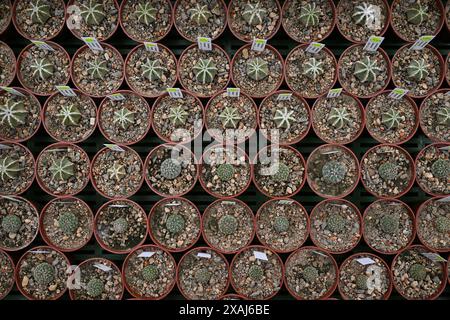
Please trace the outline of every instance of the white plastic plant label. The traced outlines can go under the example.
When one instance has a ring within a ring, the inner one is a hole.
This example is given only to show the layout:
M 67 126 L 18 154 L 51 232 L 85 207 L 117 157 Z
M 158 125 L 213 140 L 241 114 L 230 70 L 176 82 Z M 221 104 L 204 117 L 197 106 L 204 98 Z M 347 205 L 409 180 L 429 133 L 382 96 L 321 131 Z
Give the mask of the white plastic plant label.
M 89 48 L 94 51 L 102 51 L 104 50 L 100 43 L 96 38 L 92 37 L 82 37 L 82 39 Z
M 148 51 L 153 52 L 158 52 L 160 51 L 159 48 L 158 44 L 153 42 L 144 42 L 145 49 Z
M 441 147 L 438 149 L 445 152 L 449 152 L 450 150 L 450 146 L 443 146 L 445 147 Z
M 147 258 L 151 257 L 156 253 L 154 252 L 149 251 L 147 252 L 143 252 L 138 255 L 138 257 L 143 258 Z
M 68 97 L 75 97 L 76 95 L 76 94 L 73 90 L 73 89 L 68 86 L 62 85 L 59 85 L 55 86 L 57 90 L 58 90 L 61 95 Z
M 230 97 L 234 97 L 238 98 L 240 95 L 240 88 L 227 88 L 227 95 Z
M 105 144 L 103 145 L 111 150 L 120 152 L 124 152 L 125 150 L 118 145 L 114 144 Z
M 368 257 L 363 257 L 365 258 L 360 258 L 355 260 L 362 265 L 366 265 L 375 264 L 376 262 L 372 259 Z
M 277 100 L 280 101 L 287 101 L 291 99 L 292 95 L 292 93 L 281 93 L 277 96 Z
M 431 252 L 423 252 L 422 255 L 434 262 L 447 262 L 447 260 L 445 259 L 437 253 Z
M 107 272 L 111 271 L 112 269 L 112 268 L 103 264 L 97 263 L 98 264 L 94 264 L 94 268 L 95 267 L 100 270 Z
M 445 202 L 443 203 L 447 202 L 450 202 L 450 196 L 448 196 L 437 200 L 437 202 Z
M 391 91 L 391 93 L 387 96 L 389 97 L 398 100 L 404 97 L 409 91 L 410 90 L 400 88 L 396 88 Z
M 293 200 L 289 200 L 283 199 L 285 200 L 279 200 L 278 203 L 284 205 L 288 205 L 293 203 Z
M 12 196 L 9 196 L 3 195 L 1 196 L 0 197 L 1 198 L 2 198 L 12 201 L 17 202 L 21 202 L 23 201 L 19 199 Z
M 0 144 L 0 150 L 10 149 L 13 148 L 9 146 L 4 144 Z
M 431 35 L 424 35 L 426 36 L 422 36 L 409 48 L 412 50 L 421 50 L 423 49 L 433 40 L 435 36 Z
M 200 50 L 207 51 L 211 51 L 212 49 L 212 42 L 211 38 L 205 37 L 198 37 L 197 39 L 198 47 Z
M 321 43 L 315 42 L 311 42 L 305 50 L 306 52 L 316 54 L 320 52 L 325 46 L 326 45 Z
M 175 98 L 182 98 L 184 97 L 182 91 L 178 88 L 167 88 L 167 91 L 170 97 Z
M 341 88 L 337 88 L 329 90 L 328 95 L 327 93 L 327 98 L 332 98 L 339 97 L 343 89 Z
M 211 258 L 211 254 L 203 252 L 199 252 L 198 251 L 197 256 L 201 258 L 205 258 L 209 259 Z
M 95 125 L 96 121 L 96 119 L 97 118 L 94 117 L 90 118 L 90 124 L 91 126 Z
M 258 251 L 254 251 L 254 255 L 256 259 L 266 261 L 268 261 L 268 258 L 266 253 L 264 252 Z
M 53 47 L 52 47 L 47 43 L 43 41 L 35 40 L 31 40 L 31 42 L 39 48 L 44 50 L 51 51 L 55 51 Z
M 371 52 L 377 51 L 380 46 L 384 40 L 386 38 L 379 36 L 370 36 L 364 47 L 364 50 Z
M 111 101 L 118 101 L 125 100 L 125 96 L 120 93 L 114 93 L 107 96 Z
M 13 88 L 9 87 L 0 86 L 1 89 L 7 92 L 18 96 L 24 97 L 26 96 L 17 90 Z
M 254 39 L 251 46 L 251 50 L 260 52 L 264 51 L 265 47 L 267 43 L 267 40 L 263 39 Z

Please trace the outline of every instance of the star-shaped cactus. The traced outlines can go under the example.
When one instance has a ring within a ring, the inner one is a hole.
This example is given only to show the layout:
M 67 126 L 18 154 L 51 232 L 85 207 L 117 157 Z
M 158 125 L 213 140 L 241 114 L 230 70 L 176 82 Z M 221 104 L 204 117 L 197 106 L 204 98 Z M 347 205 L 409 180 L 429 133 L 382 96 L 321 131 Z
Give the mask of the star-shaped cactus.
M 297 121 L 296 120 L 293 116 L 292 116 L 294 112 L 293 110 L 287 110 L 289 109 L 285 107 L 282 109 L 277 109 L 273 118 L 273 119 L 277 126 L 277 128 L 280 128 L 289 129 L 291 124 L 289 123 Z
M 428 67 L 429 69 L 429 64 L 425 61 L 426 60 L 422 58 L 420 59 L 411 61 L 410 65 L 407 68 L 408 77 L 416 81 L 420 81 L 424 78 L 429 74 Z
M 439 124 L 447 126 L 450 126 L 450 107 L 442 107 L 441 109 L 436 112 L 436 117 Z
M 96 0 L 89 0 L 88 6 L 82 3 L 79 4 L 80 8 L 80 13 L 79 13 L 86 23 L 86 24 L 91 25 L 99 25 L 103 20 L 106 16 L 106 13 L 105 13 L 103 4 Z
M 242 118 L 239 114 L 237 108 L 230 107 L 226 107 L 223 112 L 219 115 L 219 119 L 221 119 L 223 127 L 226 128 L 236 128 L 237 124 Z
M 19 172 L 23 170 L 23 169 L 20 164 L 19 160 L 15 160 L 10 157 L 7 156 L 0 159 L 0 177 L 2 181 L 6 181 L 8 179 L 13 179 L 17 176 Z
M 93 60 L 95 61 L 88 61 L 88 67 L 86 70 L 89 74 L 91 78 L 101 80 L 103 80 L 108 71 L 107 64 L 106 60 L 105 60 L 98 57 Z
M 151 60 L 147 58 L 145 63 L 141 65 L 141 68 L 142 76 L 146 78 L 151 81 L 156 81 L 161 79 L 165 70 L 167 70 L 167 68 L 163 66 L 159 60 Z
M 378 73 L 382 71 L 382 69 L 381 68 L 377 66 L 377 63 L 375 59 L 371 59 L 368 55 L 366 57 L 361 60 L 360 60 L 355 63 L 354 70 L 353 74 L 362 82 L 371 82 L 375 81 L 378 74 Z
M 149 2 L 142 3 L 142 2 L 137 5 L 137 8 L 135 12 L 137 19 L 139 23 L 142 23 L 148 26 L 156 20 L 156 15 L 158 11 L 157 8 L 153 7 Z
M 376 13 L 375 6 L 372 5 L 364 2 L 359 5 L 355 6 L 352 16 L 353 19 L 356 24 L 362 25 L 366 25 L 374 22 L 376 17 Z
M 260 2 L 255 3 L 253 4 L 249 2 L 245 6 L 242 15 L 243 18 L 249 25 L 254 26 L 261 24 L 262 24 L 267 15 L 267 10 L 262 6 Z
M 319 23 L 319 15 L 320 13 L 315 3 L 313 2 L 314 3 L 309 3 L 304 6 L 301 7 L 300 12 L 299 18 L 301 23 L 306 27 L 315 26 Z
M 188 116 L 188 114 L 182 106 L 176 106 L 178 107 L 174 107 L 170 108 L 169 114 L 168 117 L 172 123 L 173 125 L 178 126 L 185 124 Z
M 25 119 L 29 111 L 26 110 L 22 101 L 16 101 L 10 97 L 4 105 L 0 105 L 0 116 L 1 120 L 0 121 L 2 125 L 8 124 L 12 128 L 16 128 L 16 127 L 25 123 Z
M 29 2 L 30 8 L 26 9 L 26 11 L 30 13 L 30 17 L 32 22 L 35 23 L 42 24 L 46 23 L 51 16 L 50 11 L 50 5 L 45 1 L 38 0 L 34 1 Z
M 126 171 L 123 165 L 122 165 L 117 162 L 115 162 L 112 167 L 107 170 L 110 179 L 116 179 L 114 180 L 118 181 L 122 180 L 125 177 L 126 173 Z
M 67 180 L 74 175 L 74 164 L 66 157 L 64 157 L 53 161 L 52 165 L 50 166 L 49 170 L 52 174 L 52 179 L 65 180 Z
M 269 74 L 268 63 L 264 60 L 262 58 L 256 57 L 257 58 L 250 59 L 247 61 L 246 70 L 247 76 L 256 81 L 259 81 L 265 78 Z
M 218 70 L 212 58 L 208 58 L 210 59 L 201 59 L 197 61 L 193 68 L 195 75 L 197 81 L 203 84 L 210 83 L 213 81 L 216 75 Z
M 415 25 L 419 25 L 423 23 L 429 17 L 428 10 L 427 6 L 423 6 L 420 2 L 421 1 L 417 1 L 416 3 L 409 7 L 406 11 L 407 18 L 408 22 L 409 22 Z
M 399 127 L 401 121 L 405 121 L 405 117 L 401 115 L 399 111 L 392 108 L 386 112 L 382 114 L 382 117 L 381 122 L 385 125 L 387 129 L 398 128 L 398 125 Z
M 114 124 L 118 123 L 120 125 L 122 129 L 126 130 L 129 126 L 130 125 L 134 123 L 134 114 L 136 113 L 131 111 L 126 108 L 123 108 L 119 110 L 114 112 L 113 122 Z
M 77 125 L 79 122 L 81 118 L 81 114 L 79 110 L 75 105 L 71 104 L 69 105 L 63 105 L 62 104 L 60 112 L 55 115 L 62 121 L 63 125 L 67 126 L 72 125 Z
M 330 112 L 328 119 L 328 123 L 337 129 L 341 129 L 342 128 L 351 121 L 350 114 L 346 108 L 344 107 L 333 107 Z
M 30 67 L 32 71 L 32 76 L 36 78 L 37 77 L 43 80 L 47 80 L 49 77 L 53 75 L 54 71 L 54 67 L 52 63 L 46 58 L 42 58 L 40 59 L 35 59 L 31 65 L 30 66 Z
M 309 78 L 313 80 L 315 80 L 319 75 L 323 74 L 324 70 L 321 66 L 324 63 L 314 58 L 309 58 L 303 65 L 303 74 L 307 76 Z
M 208 6 L 197 3 L 195 7 L 188 10 L 188 13 L 190 16 L 191 21 L 198 25 L 204 25 L 208 23 L 209 18 L 211 18 L 212 14 L 208 8 Z

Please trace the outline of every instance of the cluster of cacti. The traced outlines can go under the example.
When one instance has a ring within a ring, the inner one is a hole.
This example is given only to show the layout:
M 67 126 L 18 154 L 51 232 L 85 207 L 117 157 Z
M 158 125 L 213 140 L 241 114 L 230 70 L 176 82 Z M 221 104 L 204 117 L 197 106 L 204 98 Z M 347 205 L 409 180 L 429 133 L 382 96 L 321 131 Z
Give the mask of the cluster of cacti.
M 168 117 L 171 122 L 174 126 L 178 126 L 183 125 L 186 123 L 187 118 L 189 114 L 188 113 L 184 108 L 183 106 L 176 106 L 178 107 L 174 107 L 170 108 L 169 114 Z
M 147 58 L 145 63 L 141 65 L 141 68 L 142 76 L 153 82 L 153 81 L 157 81 L 161 79 L 162 78 L 165 71 L 167 71 L 167 68 L 162 65 L 160 61 L 161 60 L 151 60 Z
M 296 120 L 297 119 L 292 116 L 294 112 L 293 110 L 289 110 L 285 107 L 282 109 L 277 109 L 273 117 L 273 120 L 278 128 L 290 129 L 291 122 L 295 122 Z
M 181 174 L 182 168 L 181 164 L 178 160 L 170 158 L 166 158 L 161 164 L 160 169 L 161 176 L 162 175 L 165 179 L 172 180 L 176 178 Z
M 304 280 L 309 283 L 315 282 L 318 278 L 319 274 L 318 269 L 313 266 L 306 266 L 303 270 L 301 274 Z
M 23 170 L 22 166 L 20 164 L 19 160 L 15 160 L 10 157 L 6 156 L 0 159 L 0 177 L 2 181 L 6 181 L 6 179 L 12 179 L 16 177 L 17 177 L 18 173 Z
M 75 105 L 71 104 L 69 105 L 62 105 L 60 111 L 56 115 L 61 121 L 65 126 L 73 125 L 77 125 L 79 122 L 81 118 L 81 114 L 79 110 Z
M 122 129 L 126 130 L 129 126 L 130 125 L 134 123 L 134 116 L 135 112 L 128 110 L 130 109 L 124 108 L 119 109 L 121 110 L 115 111 L 114 112 L 113 123 L 118 123 L 121 127 Z
M 429 71 L 427 70 L 430 66 L 429 65 L 425 60 L 426 59 L 421 58 L 421 59 L 411 61 L 410 65 L 407 67 L 407 71 L 408 77 L 416 81 L 420 81 L 426 77 L 429 73 Z
M 183 216 L 179 214 L 175 213 L 168 216 L 165 224 L 167 229 L 170 233 L 177 234 L 184 230 L 185 226 L 185 220 Z
M 449 178 L 450 176 L 450 160 L 446 159 L 436 159 L 431 166 L 431 171 L 434 177 L 445 180 Z
M 239 113 L 238 109 L 233 107 L 225 107 L 225 108 L 219 116 L 219 118 L 221 121 L 224 128 L 236 128 L 236 127 L 238 123 L 242 118 Z
M 257 281 L 261 281 L 264 276 L 264 271 L 262 267 L 256 264 L 254 264 L 249 268 L 248 273 L 249 276 L 252 280 Z
M 390 214 L 386 214 L 381 217 L 379 224 L 380 222 L 380 227 L 383 232 L 389 234 L 394 234 L 398 231 L 399 227 L 399 218 Z
M 303 65 L 303 75 L 305 75 L 309 78 L 313 80 L 315 80 L 319 75 L 323 74 L 324 70 L 321 66 L 323 62 L 318 60 L 315 58 L 311 58 L 304 62 Z
M 375 81 L 377 76 L 382 70 L 381 68 L 377 66 L 377 61 L 374 59 L 372 59 L 368 56 L 366 56 L 361 60 L 356 61 L 353 74 L 357 78 L 362 82 L 371 82 Z
M 393 108 L 390 108 L 390 109 L 382 114 L 381 122 L 385 125 L 387 129 L 397 128 L 400 124 L 400 122 L 402 122 L 406 120 L 405 116 L 401 115 L 400 111 L 397 110 Z
M 333 184 L 337 184 L 344 180 L 347 174 L 348 170 L 347 166 L 343 163 L 338 161 L 333 160 L 328 162 L 323 165 L 322 170 L 322 176 L 324 180 L 328 183 Z
M 398 167 L 395 163 L 389 162 L 383 162 L 378 168 L 378 173 L 382 180 L 388 181 L 395 180 L 398 176 Z
M 198 60 L 196 64 L 193 67 L 193 72 L 194 70 L 196 80 L 201 83 L 204 84 L 213 82 L 218 70 L 213 60 L 213 58 L 210 58 L 206 59 L 202 59 Z
M 407 18 L 408 22 L 409 22 L 415 25 L 419 25 L 423 23 L 426 19 L 428 19 L 429 15 L 427 11 L 428 10 L 427 6 L 423 6 L 420 2 L 421 1 L 417 1 L 416 3 L 412 5 L 406 10 Z
M 209 283 L 210 280 L 212 275 L 211 276 L 211 272 L 205 267 L 196 271 L 194 275 L 195 279 L 198 283 L 205 284 Z
M 368 288 L 368 283 L 369 279 L 367 275 L 363 274 L 359 274 L 358 276 L 357 274 L 355 281 L 356 287 L 360 290 L 367 290 Z
M 17 233 L 20 229 L 22 225 L 22 222 L 20 218 L 16 215 L 12 214 L 7 214 L 9 215 L 4 216 L 2 220 L 2 228 L 5 232 L 9 234 L 13 234 Z
M 83 3 L 79 3 L 80 11 L 79 13 L 85 22 L 89 25 L 97 25 L 101 23 L 106 16 L 106 15 L 103 4 L 99 2 L 101 1 L 95 0 L 89 0 L 89 2 L 87 5 Z
M 63 157 L 53 161 L 51 166 L 50 166 L 49 170 L 52 174 L 52 179 L 64 180 L 68 180 L 70 178 L 74 175 L 74 165 L 67 157 Z
M 267 77 L 269 73 L 268 64 L 265 60 L 259 57 L 255 57 L 257 58 L 248 59 L 246 65 L 246 72 L 247 76 L 256 81 L 259 81 Z
M 103 59 L 99 57 L 96 57 L 93 61 L 89 61 L 87 62 L 89 66 L 86 69 L 86 70 L 92 79 L 96 79 L 103 80 L 108 71 L 107 64 L 106 60 Z
M 234 216 L 227 214 L 226 214 L 219 219 L 218 223 L 218 227 L 220 232 L 226 235 L 230 235 L 235 233 L 238 227 L 238 221 Z
M 156 15 L 158 11 L 157 8 L 153 7 L 149 2 L 144 2 L 146 3 L 140 2 L 142 3 L 138 3 L 137 8 L 135 12 L 135 14 L 139 23 L 142 23 L 148 26 L 152 23 L 156 21 Z
M 32 271 L 33 277 L 35 281 L 38 285 L 45 286 L 46 286 L 52 282 L 55 278 L 55 268 L 50 264 L 46 262 L 42 262 L 34 267 Z
M 447 107 L 443 106 L 436 112 L 436 116 L 438 123 L 446 126 L 450 126 L 450 107 Z M 0 116 L 1 114 L 1 109 L 0 111 Z
M 197 3 L 195 7 L 188 10 L 188 13 L 190 16 L 191 21 L 198 25 L 204 25 L 208 23 L 208 21 L 212 16 L 212 14 L 208 8 L 208 6 Z
M 50 5 L 46 2 L 48 1 L 39 0 L 35 0 L 37 1 L 32 1 L 29 3 L 30 7 L 25 10 L 30 13 L 30 17 L 32 22 L 42 24 L 46 23 L 51 16 L 50 9 Z
M 421 264 L 413 264 L 410 268 L 408 272 L 408 275 L 413 279 L 417 281 L 422 281 L 426 278 L 427 274 L 427 272 L 426 267 Z
M 243 18 L 249 25 L 254 26 L 258 25 L 263 23 L 264 20 L 267 16 L 267 10 L 262 6 L 260 2 L 252 3 L 248 2 L 244 7 L 244 9 L 242 15 Z
M 327 229 L 334 233 L 339 233 L 343 231 L 345 227 L 346 222 L 345 220 L 340 214 L 336 213 L 332 213 L 327 217 L 326 222 Z
M 127 230 L 128 230 L 129 225 L 127 219 L 123 217 L 119 217 L 121 218 L 118 218 L 112 222 L 112 228 L 114 232 L 119 234 L 123 233 Z
M 314 3 L 309 3 L 301 7 L 300 10 L 299 19 L 301 23 L 302 24 L 306 27 L 315 26 L 319 23 L 319 18 L 320 12 L 315 3 L 313 2 Z
M 276 216 L 273 223 L 273 228 L 274 228 L 276 232 L 281 233 L 285 232 L 289 230 L 290 222 L 288 218 L 286 216 L 282 215 L 283 216 Z
M 16 101 L 12 98 L 8 98 L 5 104 L 0 106 L 0 116 L 1 120 L 0 121 L 3 126 L 7 124 L 12 128 L 14 128 L 25 123 L 25 119 L 28 113 L 24 106 L 23 101 Z
M 376 10 L 374 5 L 364 2 L 360 4 L 355 6 L 352 16 L 353 19 L 356 24 L 368 26 L 369 24 L 373 24 L 376 20 L 375 19 L 380 17 L 376 17 Z
M 437 231 L 441 233 L 446 234 L 450 232 L 450 218 L 446 216 L 439 216 L 435 221 L 435 226 Z
M 346 125 L 350 123 L 351 119 L 350 117 L 350 113 L 348 112 L 347 108 L 343 107 L 332 107 L 328 117 L 327 119 L 328 123 L 337 129 L 341 129 L 342 128 Z
M 60 215 L 58 219 L 58 223 L 59 227 L 64 234 L 70 235 L 75 234 L 79 226 L 79 220 L 77 216 L 74 213 L 70 212 L 65 212 Z
M 151 282 L 155 281 L 158 277 L 159 276 L 159 272 L 158 268 L 154 265 L 150 264 L 143 268 L 141 272 L 142 278 L 147 282 Z
M 91 279 L 90 279 L 86 286 L 86 291 L 89 296 L 93 298 L 95 298 L 101 296 L 105 289 L 105 285 L 104 285 L 103 281 L 97 278 L 93 278 Z
M 34 59 L 34 61 L 30 64 L 30 68 L 32 71 L 32 76 L 36 78 L 40 78 L 40 79 L 45 81 L 46 80 L 53 75 L 54 71 L 54 67 L 52 63 L 46 58 L 41 58 L 39 59 Z
M 116 179 L 114 180 L 119 181 L 122 180 L 126 175 L 126 171 L 123 165 L 118 162 L 114 162 L 113 166 L 107 169 L 107 173 L 108 173 L 110 179 Z
M 234 166 L 231 164 L 227 163 L 223 163 L 218 166 L 216 172 L 217 175 L 221 181 L 230 181 L 234 176 Z
M 286 181 L 290 178 L 289 177 L 291 170 L 289 166 L 282 162 L 278 162 L 277 166 L 276 164 L 277 170 L 272 176 L 273 180 L 280 182 Z

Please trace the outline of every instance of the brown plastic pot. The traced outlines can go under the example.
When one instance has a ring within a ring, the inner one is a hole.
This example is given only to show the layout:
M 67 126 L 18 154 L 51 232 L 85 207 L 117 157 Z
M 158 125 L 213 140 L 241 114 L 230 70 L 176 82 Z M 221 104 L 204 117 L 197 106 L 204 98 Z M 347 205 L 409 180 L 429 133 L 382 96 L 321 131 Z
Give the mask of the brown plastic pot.
M 247 300 L 247 298 L 241 295 L 233 293 L 229 293 L 231 294 L 226 294 L 219 298 L 219 300 Z
M 449 88 L 450 86 L 450 52 L 449 52 L 446 59 L 446 64 L 445 73 L 446 81 Z M 450 12 L 450 7 L 449 10 Z M 450 28 L 449 29 L 450 31 Z
M 4 33 L 8 28 L 10 24 L 12 17 L 12 4 L 10 0 L 7 0 L 7 4 L 8 4 L 10 11 L 9 9 L 9 14 L 7 18 L 7 20 L 4 27 L 1 29 L 0 30 L 0 35 Z
M 424 110 L 425 106 L 425 104 L 430 97 L 435 94 L 440 93 L 445 93 L 449 92 L 450 89 L 447 89 L 443 88 L 445 89 L 440 89 L 427 95 L 424 99 L 420 105 L 419 110 L 419 124 L 422 131 L 427 137 L 429 139 L 433 142 L 436 143 L 446 143 L 442 141 L 435 138 L 437 137 L 435 137 L 431 136 L 429 132 L 426 130 L 426 126 L 423 124 L 421 115 L 421 111 Z
M 7 87 L 10 86 L 14 79 L 17 73 L 17 61 L 14 53 L 10 46 L 6 43 L 2 41 L 0 41 L 0 46 L 2 46 L 6 48 L 9 53 L 9 54 L 13 59 L 12 66 L 14 70 L 12 76 L 8 79 L 6 81 L 3 86 Z M 0 33 L 1 35 L 1 31 Z
M 4 255 L 10 263 L 10 264 L 12 267 L 13 275 L 15 272 L 15 267 L 14 262 L 8 253 L 0 249 L 0 255 Z M 0 301 L 6 297 L 11 291 L 14 286 L 15 281 L 11 281 L 11 285 L 7 289 L 1 296 L 0 294 Z M 3 264 L 2 267 L 4 267 Z
M 448 31 L 450 31 L 450 18 L 446 18 L 445 20 L 444 18 L 446 26 Z M 448 1 L 447 0 L 447 4 L 444 11 L 447 12 L 449 12 L 450 10 L 450 2 Z M 450 279 L 449 280 L 450 282 Z

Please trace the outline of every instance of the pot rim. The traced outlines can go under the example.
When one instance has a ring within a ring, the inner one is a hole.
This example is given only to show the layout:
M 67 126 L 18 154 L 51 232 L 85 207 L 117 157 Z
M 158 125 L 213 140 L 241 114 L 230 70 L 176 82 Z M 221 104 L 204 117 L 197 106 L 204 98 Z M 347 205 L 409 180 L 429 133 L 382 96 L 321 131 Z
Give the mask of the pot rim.
M 14 286 L 15 282 L 15 265 L 13 260 L 9 254 L 5 251 L 2 249 L 0 249 L 0 255 L 3 254 L 10 263 L 12 267 L 13 274 L 13 278 L 11 282 L 11 285 L 7 288 L 3 294 L 0 294 L 0 300 L 4 299 L 11 291 Z
M 13 59 L 12 58 L 13 73 L 11 78 L 7 80 L 4 84 L 5 87 L 9 87 L 12 83 L 16 77 L 17 71 L 17 59 L 13 51 L 9 45 L 3 41 L 0 41 L 0 46 L 1 46 L 5 47 L 9 54 Z M 0 33 L 1 35 L 1 31 L 0 29 Z

